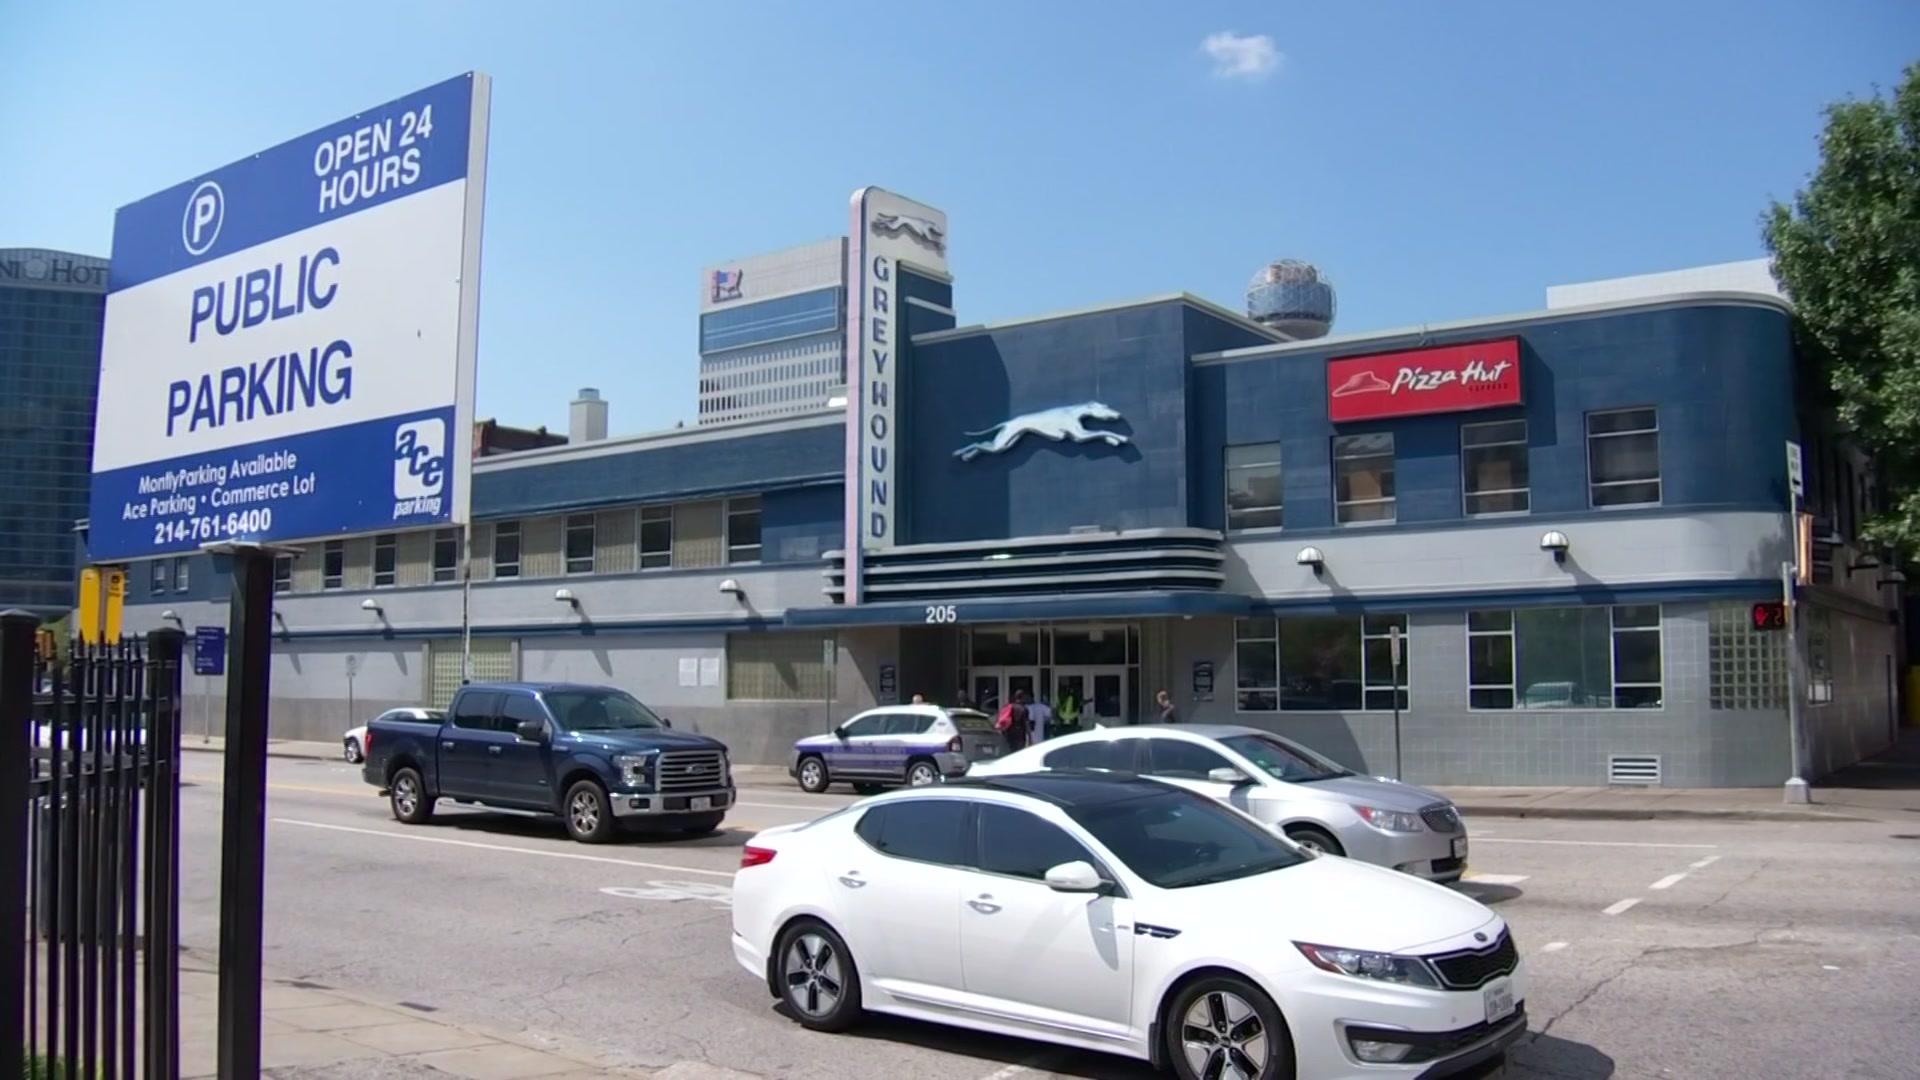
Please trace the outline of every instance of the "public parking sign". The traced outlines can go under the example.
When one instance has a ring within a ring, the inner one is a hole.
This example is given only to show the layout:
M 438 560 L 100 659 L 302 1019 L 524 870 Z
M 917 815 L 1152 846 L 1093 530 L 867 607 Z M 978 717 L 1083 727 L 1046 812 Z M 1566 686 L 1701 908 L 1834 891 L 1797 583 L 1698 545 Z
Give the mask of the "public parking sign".
M 202 676 L 219 676 L 224 674 L 227 646 L 226 631 L 224 627 L 214 626 L 198 626 L 194 628 L 193 643 L 193 673 Z
M 96 561 L 153 556 L 222 541 L 288 541 L 464 522 L 467 512 L 480 246 L 490 81 L 474 72 L 390 102 L 124 207 L 116 214 L 102 350 L 90 510 L 89 554 Z

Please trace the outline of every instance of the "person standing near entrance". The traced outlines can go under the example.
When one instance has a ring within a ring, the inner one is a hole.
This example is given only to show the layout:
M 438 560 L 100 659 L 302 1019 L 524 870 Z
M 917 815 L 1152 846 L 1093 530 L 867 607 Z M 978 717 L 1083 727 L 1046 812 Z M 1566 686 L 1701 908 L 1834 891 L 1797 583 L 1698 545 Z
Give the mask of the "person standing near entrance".
M 1028 708 L 1026 691 L 1015 691 L 1011 701 L 1001 709 L 996 718 L 996 726 L 1002 733 L 1010 752 L 1017 752 L 1027 745 L 1029 736 L 1030 712 Z
M 1163 689 L 1156 693 L 1156 704 L 1159 710 L 1157 722 L 1163 724 L 1176 724 L 1180 722 L 1178 711 L 1168 691 Z
M 1029 729 L 1030 741 L 1034 743 L 1044 741 L 1052 736 L 1052 727 L 1054 716 L 1054 710 L 1044 701 L 1036 700 L 1028 706 L 1030 728 Z

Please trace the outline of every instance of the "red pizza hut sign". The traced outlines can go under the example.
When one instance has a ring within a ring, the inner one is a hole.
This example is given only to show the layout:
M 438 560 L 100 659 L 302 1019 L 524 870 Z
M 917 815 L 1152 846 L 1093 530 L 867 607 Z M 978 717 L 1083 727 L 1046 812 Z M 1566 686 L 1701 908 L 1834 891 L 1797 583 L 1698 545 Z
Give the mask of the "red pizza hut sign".
M 1483 409 L 1522 404 L 1519 340 L 1511 338 L 1467 344 L 1335 359 L 1328 364 L 1329 417 L 1334 423 Z

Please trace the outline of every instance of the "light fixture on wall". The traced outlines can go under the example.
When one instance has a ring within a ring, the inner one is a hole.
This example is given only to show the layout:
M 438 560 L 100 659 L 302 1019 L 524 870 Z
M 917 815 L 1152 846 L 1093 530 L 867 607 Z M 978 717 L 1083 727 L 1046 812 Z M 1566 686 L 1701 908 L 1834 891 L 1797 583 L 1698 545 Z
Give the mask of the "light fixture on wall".
M 363 600 L 360 605 L 362 610 L 378 616 L 383 616 L 383 609 L 380 603 L 376 600 L 370 597 Z
M 739 599 L 744 598 L 744 589 L 736 579 L 728 578 L 720 582 L 718 588 L 721 593 Z
M 566 603 L 577 610 L 580 605 L 579 600 L 571 589 L 562 587 L 556 590 L 553 597 L 556 602 Z
M 1552 556 L 1556 564 L 1563 564 L 1570 548 L 1570 541 L 1566 534 L 1558 530 L 1550 530 L 1543 535 L 1540 540 L 1540 548 Z
M 1317 546 L 1309 546 L 1301 549 L 1296 556 L 1297 565 L 1310 567 L 1316 578 L 1324 573 L 1325 555 Z
M 162 612 L 160 617 L 162 621 L 184 626 L 182 618 L 173 609 L 167 609 Z

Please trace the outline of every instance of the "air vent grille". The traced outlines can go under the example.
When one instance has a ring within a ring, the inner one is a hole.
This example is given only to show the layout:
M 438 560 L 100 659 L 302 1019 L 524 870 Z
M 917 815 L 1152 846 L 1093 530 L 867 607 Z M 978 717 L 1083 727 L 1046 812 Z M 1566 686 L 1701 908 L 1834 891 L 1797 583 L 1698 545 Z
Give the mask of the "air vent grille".
M 1662 781 L 1661 757 L 1654 755 L 1610 755 L 1608 759 L 1608 783 L 1615 785 L 1658 786 Z

